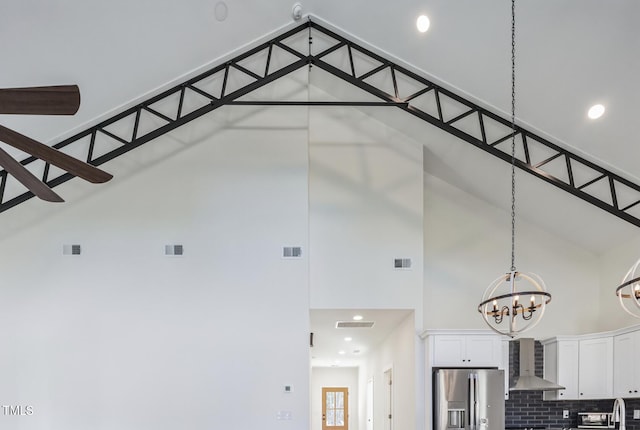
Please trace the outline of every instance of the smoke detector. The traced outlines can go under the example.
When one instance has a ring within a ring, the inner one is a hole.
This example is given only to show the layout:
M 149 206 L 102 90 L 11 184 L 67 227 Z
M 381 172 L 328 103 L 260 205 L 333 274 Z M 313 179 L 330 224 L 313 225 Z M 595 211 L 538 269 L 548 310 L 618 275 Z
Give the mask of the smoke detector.
M 292 8 L 292 17 L 295 21 L 299 21 L 302 17 L 302 5 L 299 3 L 295 3 Z

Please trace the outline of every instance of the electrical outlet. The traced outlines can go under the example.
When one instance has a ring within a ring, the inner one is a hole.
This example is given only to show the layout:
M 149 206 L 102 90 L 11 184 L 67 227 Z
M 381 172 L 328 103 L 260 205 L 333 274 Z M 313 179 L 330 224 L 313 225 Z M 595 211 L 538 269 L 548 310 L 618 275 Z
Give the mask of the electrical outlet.
M 637 409 L 633 411 L 633 419 L 640 419 L 640 410 L 637 410 Z
M 569 410 L 563 410 L 563 419 L 565 419 L 569 418 Z

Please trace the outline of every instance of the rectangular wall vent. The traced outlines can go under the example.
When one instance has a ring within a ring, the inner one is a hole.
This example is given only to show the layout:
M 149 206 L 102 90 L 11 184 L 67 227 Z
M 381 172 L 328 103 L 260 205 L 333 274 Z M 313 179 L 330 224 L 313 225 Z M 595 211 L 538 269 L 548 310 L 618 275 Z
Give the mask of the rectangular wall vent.
M 337 321 L 336 324 L 336 328 L 372 328 L 374 324 L 374 322 L 370 321 Z
M 300 258 L 301 256 L 301 247 L 297 246 L 291 247 L 285 247 L 287 246 L 283 247 L 283 252 L 282 254 L 283 258 Z
M 165 255 L 172 255 L 170 256 L 176 255 L 178 256 L 183 255 L 183 245 L 165 245 Z
M 394 259 L 394 268 L 411 268 L 411 259 L 409 258 L 398 258 Z
M 81 253 L 81 245 L 77 244 L 72 244 L 70 245 L 63 245 L 63 255 L 80 255 Z

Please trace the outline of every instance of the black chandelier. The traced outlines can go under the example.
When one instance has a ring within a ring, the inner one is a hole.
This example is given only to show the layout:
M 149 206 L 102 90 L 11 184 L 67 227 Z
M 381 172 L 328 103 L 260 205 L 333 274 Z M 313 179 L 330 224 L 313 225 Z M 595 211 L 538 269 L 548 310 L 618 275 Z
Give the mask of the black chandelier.
M 534 274 L 512 271 L 497 278 L 489 287 L 485 293 L 484 300 L 478 305 L 478 311 L 482 314 L 485 321 L 490 327 L 501 334 L 505 334 L 514 337 L 519 333 L 530 329 L 538 323 L 543 316 L 546 306 L 551 300 L 551 296 L 544 287 L 544 283 L 540 277 Z M 509 327 L 506 331 L 497 328 L 503 321 L 505 316 L 508 317 Z M 521 289 L 518 284 L 526 282 L 536 289 Z M 524 321 L 524 325 L 518 323 L 517 319 L 518 315 Z M 506 293 L 501 294 L 497 293 L 501 289 L 507 289 Z
M 512 75 L 511 86 L 511 124 L 512 128 L 511 141 L 511 268 L 509 272 L 500 276 L 489 285 L 484 294 L 478 309 L 487 325 L 497 333 L 514 337 L 523 332 L 529 330 L 539 323 L 543 315 L 547 305 L 551 300 L 551 296 L 547 291 L 543 280 L 535 274 L 516 271 L 515 264 L 515 141 L 516 134 L 515 115 L 515 0 L 512 1 L 511 39 L 512 43 L 511 58 Z M 508 325 L 501 325 L 504 321 L 507 316 Z

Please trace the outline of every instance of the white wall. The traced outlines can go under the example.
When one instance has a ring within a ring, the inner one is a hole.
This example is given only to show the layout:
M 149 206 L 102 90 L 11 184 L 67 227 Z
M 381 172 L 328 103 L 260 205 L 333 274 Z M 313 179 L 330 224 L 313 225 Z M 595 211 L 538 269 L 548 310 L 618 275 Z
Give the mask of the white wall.
M 309 186 L 311 259 L 310 264 L 311 308 L 391 308 L 414 309 L 421 315 L 422 295 L 422 147 L 381 123 L 354 109 L 333 109 L 319 108 L 310 110 L 310 182 Z M 394 269 L 394 258 L 412 258 L 412 269 Z
M 366 363 L 360 367 L 359 376 L 360 392 L 366 393 L 367 380 L 374 378 L 374 430 L 383 430 L 388 408 L 385 404 L 385 390 L 389 389 L 384 384 L 384 372 L 388 369 L 392 368 L 393 380 L 392 388 L 393 392 L 393 424 L 395 429 L 411 429 L 416 428 L 417 412 L 424 415 L 423 411 L 416 411 L 415 395 L 416 387 L 420 383 L 417 377 L 415 358 L 415 314 L 406 317 L 383 342 L 373 351 L 367 357 Z M 366 429 L 366 396 L 362 395 L 360 399 L 360 429 Z
M 359 406 L 360 400 L 358 378 L 358 368 L 354 367 L 333 368 L 315 367 L 311 369 L 311 430 L 322 430 L 322 387 L 348 387 L 348 393 L 349 409 L 348 426 L 350 430 L 358 430 L 360 421 L 359 414 Z
M 424 269 L 425 305 L 424 328 L 487 328 L 476 309 L 487 286 L 495 279 L 510 269 L 510 214 L 488 204 L 432 176 L 425 174 L 424 206 L 425 216 L 425 264 Z M 575 245 L 557 238 L 519 218 L 517 225 L 516 266 L 519 270 L 540 274 L 553 298 L 539 326 L 529 332 L 533 337 L 541 338 L 562 334 L 588 333 L 599 329 L 600 304 L 594 298 L 600 295 L 599 258 Z
M 308 233 L 306 113 L 270 111 L 235 115 L 231 130 L 220 131 L 213 125 L 234 116 L 228 112 L 206 117 L 173 135 L 150 143 L 128 157 L 129 163 L 160 146 L 180 146 L 181 153 L 129 177 L 116 177 L 111 185 L 96 189 L 96 195 L 78 202 L 51 208 L 51 217 L 17 232 L 3 232 L 0 253 L 2 268 L 2 298 L 0 302 L 0 400 L 3 405 L 32 405 L 34 412 L 30 417 L 0 416 L 0 428 L 7 430 L 56 429 L 114 429 L 307 428 L 309 420 L 308 291 Z M 292 261 L 281 258 L 282 245 L 302 245 L 304 258 Z M 184 244 L 184 257 L 164 257 L 164 244 Z M 62 256 L 62 245 L 82 244 L 81 256 Z M 20 217 L 36 200 L 7 212 L 2 217 Z M 276 421 L 277 411 L 292 411 L 292 421 Z M 285 383 L 296 387 L 292 394 L 283 393 Z M 203 140 L 188 139 L 198 134 Z

